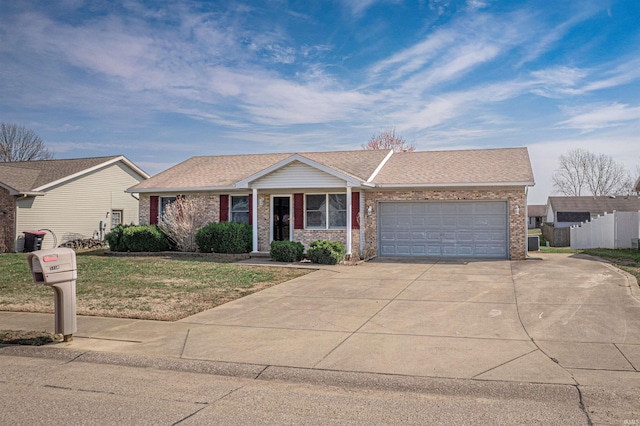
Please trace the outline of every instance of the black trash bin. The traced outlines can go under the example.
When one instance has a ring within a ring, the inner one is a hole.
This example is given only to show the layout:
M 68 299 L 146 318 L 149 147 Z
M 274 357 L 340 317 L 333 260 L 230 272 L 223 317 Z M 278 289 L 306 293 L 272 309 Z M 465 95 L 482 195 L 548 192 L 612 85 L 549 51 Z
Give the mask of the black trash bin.
M 23 252 L 31 252 L 36 251 L 41 249 L 43 239 L 47 232 L 41 231 L 24 231 L 25 237 L 24 249 Z

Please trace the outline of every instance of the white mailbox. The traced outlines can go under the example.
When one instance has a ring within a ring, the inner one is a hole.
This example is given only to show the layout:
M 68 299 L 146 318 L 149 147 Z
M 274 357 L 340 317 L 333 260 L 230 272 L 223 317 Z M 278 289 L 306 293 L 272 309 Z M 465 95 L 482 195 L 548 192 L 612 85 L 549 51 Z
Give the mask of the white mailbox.
M 76 282 L 77 276 L 76 253 L 70 248 L 58 248 L 56 249 L 39 250 L 30 253 L 27 258 L 28 264 L 32 274 L 34 283 L 48 285 L 54 289 L 55 307 L 55 333 L 63 334 L 65 342 L 71 341 L 73 333 L 77 332 L 76 307 Z

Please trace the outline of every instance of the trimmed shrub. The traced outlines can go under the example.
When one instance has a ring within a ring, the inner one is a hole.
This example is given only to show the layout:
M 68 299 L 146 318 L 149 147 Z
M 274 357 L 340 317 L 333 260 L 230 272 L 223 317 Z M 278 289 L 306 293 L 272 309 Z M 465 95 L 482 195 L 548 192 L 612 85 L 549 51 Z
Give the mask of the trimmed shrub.
M 127 251 L 136 252 L 154 252 L 170 250 L 171 246 L 166 235 L 161 232 L 155 225 L 148 225 L 146 226 L 131 226 L 124 229 L 123 232 L 122 241 Z
M 114 228 L 108 233 L 104 237 L 109 246 L 110 251 L 121 252 L 126 252 L 127 249 L 123 241 L 123 235 L 124 229 L 131 225 L 119 225 Z
M 201 252 L 206 253 L 228 253 L 232 254 L 245 253 L 249 253 L 252 249 L 252 228 L 250 225 L 231 222 L 221 222 L 219 223 L 211 223 L 200 229 L 196 234 L 196 242 Z
M 286 241 L 273 241 L 271 244 L 270 255 L 272 260 L 282 262 L 298 262 L 303 259 L 304 247 L 300 242 Z
M 344 258 L 346 253 L 343 244 L 340 242 L 333 242 L 325 240 L 319 240 L 311 243 L 307 252 L 307 256 L 311 262 L 321 264 L 327 264 L 332 265 L 341 262 Z

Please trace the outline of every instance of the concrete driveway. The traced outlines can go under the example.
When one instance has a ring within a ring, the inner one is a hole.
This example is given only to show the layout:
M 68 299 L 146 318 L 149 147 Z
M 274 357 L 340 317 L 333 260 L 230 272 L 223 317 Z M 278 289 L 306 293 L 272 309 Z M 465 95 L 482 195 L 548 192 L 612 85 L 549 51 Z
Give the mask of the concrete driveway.
M 576 384 L 575 376 L 592 375 L 600 371 L 635 372 L 640 368 L 640 302 L 632 294 L 627 277 L 608 265 L 576 256 L 549 255 L 538 261 L 433 262 L 412 260 L 382 259 L 356 267 L 344 267 L 319 271 L 260 293 L 185 319 L 180 323 L 203 326 L 191 329 L 181 356 L 189 358 L 322 369 L 424 376 Z

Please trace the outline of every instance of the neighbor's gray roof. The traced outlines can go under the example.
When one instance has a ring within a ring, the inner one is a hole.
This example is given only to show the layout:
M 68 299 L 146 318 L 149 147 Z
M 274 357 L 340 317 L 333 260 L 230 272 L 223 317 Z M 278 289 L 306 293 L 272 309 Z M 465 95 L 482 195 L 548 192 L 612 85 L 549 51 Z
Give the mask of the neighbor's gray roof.
M 534 180 L 527 148 L 507 148 L 506 149 L 464 150 L 412 152 L 395 153 L 385 165 L 373 181 L 374 184 L 388 186 L 415 185 L 435 185 L 444 184 L 450 186 L 458 184 L 462 186 L 469 185 L 488 185 L 516 183 L 526 185 L 534 185 Z
M 640 211 L 640 197 L 636 196 L 619 196 L 614 198 L 607 196 L 585 196 L 575 197 L 553 196 L 548 198 L 554 212 L 588 212 L 593 215 L 598 214 L 611 213 L 614 211 Z
M 527 206 L 528 216 L 531 217 L 538 217 L 545 216 L 546 214 L 547 205 L 529 205 Z
M 124 159 L 122 156 L 109 156 L 107 157 L 100 157 L 73 159 L 46 160 L 0 163 L 0 185 L 11 189 L 17 193 L 21 193 L 32 192 L 41 187 L 100 165 L 120 158 Z M 127 163 L 135 168 L 134 164 L 125 159 Z M 137 170 L 146 176 L 143 171 Z
M 193 157 L 140 183 L 129 189 L 131 191 L 150 189 L 174 189 L 221 188 L 231 188 L 238 182 L 294 155 L 293 153 L 279 153 L 277 154 L 256 154 L 213 156 L 201 156 Z M 364 181 L 368 179 L 389 152 L 388 150 L 360 150 L 356 151 L 318 152 L 297 153 L 301 156 Z

